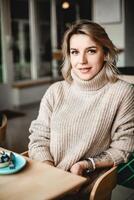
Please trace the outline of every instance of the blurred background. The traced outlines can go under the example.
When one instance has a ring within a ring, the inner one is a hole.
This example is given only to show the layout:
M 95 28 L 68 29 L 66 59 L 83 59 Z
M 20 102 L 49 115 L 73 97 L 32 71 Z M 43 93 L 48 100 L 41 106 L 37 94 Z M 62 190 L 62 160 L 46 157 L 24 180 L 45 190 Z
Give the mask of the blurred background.
M 134 27 L 133 22 L 134 14 L 133 9 L 134 5 L 134 1 L 122 0 L 54 0 L 1 0 L 0 3 L 0 89 L 1 93 L 0 102 L 0 109 L 2 108 L 6 109 L 15 106 L 19 106 L 39 101 L 44 91 L 44 86 L 47 87 L 47 85 L 61 78 L 60 72 L 62 60 L 61 49 L 61 44 L 63 35 L 68 26 L 74 21 L 80 19 L 87 19 L 98 22 L 104 27 L 114 43 L 119 49 L 119 54 L 118 67 L 122 73 L 131 75 L 134 74 Z
M 0 0 L 0 113 L 5 113 L 8 119 L 7 124 L 7 128 L 4 141 L 0 141 L 0 146 L 1 146 L 20 153 L 27 150 L 29 131 L 28 131 L 31 121 L 37 117 L 39 107 L 39 103 L 47 88 L 54 82 L 62 79 L 60 70 L 62 62 L 61 45 L 63 35 L 65 31 L 71 23 L 79 19 L 88 19 L 100 23 L 105 29 L 113 42 L 119 50 L 118 68 L 122 75 L 126 75 L 131 82 L 134 83 L 134 26 L 133 22 L 134 16 L 134 1 L 126 0 Z M 114 192 L 112 200 L 134 200 L 134 191 L 120 186 L 118 186 Z

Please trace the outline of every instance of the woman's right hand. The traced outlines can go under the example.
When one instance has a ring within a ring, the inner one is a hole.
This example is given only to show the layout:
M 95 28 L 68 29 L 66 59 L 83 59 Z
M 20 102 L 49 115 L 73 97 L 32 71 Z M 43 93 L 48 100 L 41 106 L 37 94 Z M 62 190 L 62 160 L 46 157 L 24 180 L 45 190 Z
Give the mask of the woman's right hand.
M 71 167 L 70 172 L 77 175 L 81 175 L 82 176 L 85 170 L 88 169 L 89 165 L 87 161 L 85 160 L 81 161 L 80 161 L 76 163 Z

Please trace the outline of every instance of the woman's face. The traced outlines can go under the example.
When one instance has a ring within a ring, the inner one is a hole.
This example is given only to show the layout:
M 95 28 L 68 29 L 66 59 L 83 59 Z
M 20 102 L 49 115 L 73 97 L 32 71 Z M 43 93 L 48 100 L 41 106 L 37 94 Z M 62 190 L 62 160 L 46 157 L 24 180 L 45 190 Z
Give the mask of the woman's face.
M 72 68 L 79 78 L 83 80 L 89 80 L 96 76 L 103 66 L 105 57 L 104 52 L 101 46 L 100 46 L 95 42 L 88 36 L 83 34 L 74 34 L 70 39 L 70 60 L 72 67 Z

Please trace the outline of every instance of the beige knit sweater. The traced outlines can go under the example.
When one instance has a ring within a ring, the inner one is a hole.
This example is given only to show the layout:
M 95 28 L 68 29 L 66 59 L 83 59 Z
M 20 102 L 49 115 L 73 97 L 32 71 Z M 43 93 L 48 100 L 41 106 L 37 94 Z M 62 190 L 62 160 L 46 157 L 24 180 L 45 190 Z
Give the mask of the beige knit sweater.
M 105 69 L 102 69 L 96 77 L 89 81 L 80 80 L 72 71 L 72 75 L 73 81 L 71 85 L 65 81 L 61 81 L 56 83 L 49 87 L 42 99 L 38 116 L 36 120 L 31 123 L 30 129 L 31 135 L 30 134 L 29 153 L 31 158 L 43 161 L 48 160 L 54 161 L 55 166 L 68 171 L 72 165 L 78 161 L 90 157 L 94 157 L 105 151 L 110 155 L 116 165 L 122 162 L 126 162 L 130 152 L 134 151 L 134 90 L 133 86 L 121 80 L 114 83 L 109 83 L 105 76 Z

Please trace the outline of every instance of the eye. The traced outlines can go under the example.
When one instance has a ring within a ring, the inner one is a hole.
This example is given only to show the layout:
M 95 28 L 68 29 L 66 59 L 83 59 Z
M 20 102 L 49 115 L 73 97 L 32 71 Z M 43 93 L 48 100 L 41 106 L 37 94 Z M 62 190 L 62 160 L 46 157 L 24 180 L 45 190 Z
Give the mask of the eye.
M 96 49 L 89 49 L 86 51 L 90 54 L 95 54 L 96 53 Z
M 76 50 L 72 50 L 71 49 L 70 54 L 74 55 L 77 55 L 79 52 Z

